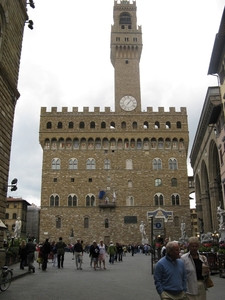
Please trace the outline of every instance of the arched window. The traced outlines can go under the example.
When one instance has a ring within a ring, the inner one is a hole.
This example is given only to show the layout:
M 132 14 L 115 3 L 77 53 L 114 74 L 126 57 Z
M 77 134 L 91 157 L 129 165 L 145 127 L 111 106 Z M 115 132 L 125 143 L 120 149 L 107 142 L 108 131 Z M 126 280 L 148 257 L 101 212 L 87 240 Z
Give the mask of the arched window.
M 156 195 L 155 193 L 154 200 L 154 205 L 159 206 L 163 206 L 164 204 L 164 196 L 162 194 L 158 193 Z
M 176 178 L 172 178 L 171 181 L 171 186 L 173 187 L 177 187 L 177 179 Z
M 112 121 L 110 124 L 110 129 L 115 129 L 115 122 Z
M 116 149 L 116 139 L 115 138 L 111 138 L 110 141 L 110 149 Z
M 75 158 L 71 158 L 69 161 L 69 169 L 72 170 L 77 170 L 78 168 L 78 160 Z
M 105 219 L 105 228 L 109 228 L 109 220 L 107 219 Z
M 89 219 L 90 218 L 86 217 L 84 219 L 84 228 L 89 228 Z
M 134 206 L 134 197 L 132 196 L 128 196 L 126 200 L 126 205 L 129 206 Z
M 161 159 L 157 158 L 156 157 L 153 161 L 153 170 L 161 170 L 162 168 L 162 163 Z
M 169 162 L 169 169 L 172 170 L 177 170 L 178 168 L 177 161 L 178 160 L 174 158 L 170 158 L 168 164 Z
M 5 215 L 5 219 L 9 219 L 9 213 L 6 213 Z
M 131 139 L 130 143 L 130 147 L 131 149 L 135 149 L 135 145 L 136 147 L 135 143 L 135 139 Z
M 56 228 L 61 228 L 61 217 L 60 216 L 56 216 L 55 221 L 56 219 Z
M 132 128 L 135 129 L 137 129 L 137 122 L 133 122 L 132 124 Z
M 160 124 L 157 120 L 155 123 L 155 129 L 159 129 L 160 128 Z
M 132 188 L 133 186 L 132 181 L 130 180 L 128 180 L 128 188 Z
M 144 138 L 143 146 L 144 150 L 148 150 L 149 148 L 149 139 L 148 138 Z
M 156 178 L 158 179 L 155 179 L 155 185 L 156 187 L 161 186 L 162 186 L 162 180 L 160 178 Z
M 89 158 L 86 162 L 86 169 L 89 170 L 94 170 L 96 166 L 95 163 L 95 159 L 91 158 Z
M 159 138 L 158 141 L 158 149 L 163 149 L 164 147 L 164 142 L 163 138 Z
M 85 127 L 85 125 L 83 121 L 82 120 L 79 124 L 79 128 L 82 129 L 86 128 Z
M 73 122 L 69 122 L 68 127 L 70 129 L 74 128 L 74 123 Z
M 63 127 L 63 126 L 62 122 L 58 122 L 57 128 L 60 129 L 64 128 Z
M 73 148 L 75 149 L 79 149 L 79 143 L 80 145 L 79 140 L 78 137 L 77 139 L 76 137 L 73 141 Z
M 106 123 L 105 122 L 101 122 L 101 128 L 104 129 L 106 128 Z
M 93 138 L 89 138 L 88 141 L 88 148 L 89 150 L 93 150 L 94 148 L 94 142 Z
M 103 141 L 103 149 L 108 149 L 109 145 L 109 142 L 107 138 L 104 138 Z
M 117 145 L 118 149 L 123 149 L 123 140 L 122 139 L 118 139 L 118 144 Z
M 64 140 L 65 139 L 61 138 L 59 140 L 59 149 L 64 149 L 65 145 Z
M 95 196 L 92 194 L 90 194 L 86 196 L 86 206 L 95 206 Z
M 86 140 L 87 139 L 83 138 L 81 140 L 81 149 L 84 150 L 85 150 L 87 146 Z
M 125 149 L 129 149 L 129 139 L 126 138 L 124 141 L 124 143 Z
M 149 127 L 149 125 L 147 121 L 145 121 L 143 125 L 144 130 L 145 129 L 148 129 Z
M 66 149 L 72 149 L 72 141 L 69 137 L 66 141 Z
M 120 25 L 131 25 L 131 17 L 129 13 L 125 12 L 123 13 L 121 13 L 120 18 Z
M 180 198 L 178 194 L 174 194 L 171 196 L 172 204 L 173 205 L 180 205 Z
M 92 121 L 90 124 L 90 128 L 93 129 L 95 128 L 95 122 Z
M 171 128 L 171 124 L 168 120 L 166 123 L 166 129 L 170 129 Z
M 126 169 L 129 170 L 133 169 L 133 164 L 132 159 L 127 159 L 126 162 Z
M 126 129 L 126 122 L 122 122 L 121 124 L 121 128 L 124 129 Z
M 96 138 L 95 143 L 95 149 L 101 149 L 101 139 L 100 138 Z
M 59 170 L 60 168 L 60 159 L 59 158 L 56 158 L 52 159 L 52 169 L 55 170 Z
M 166 138 L 165 143 L 165 148 L 167 149 L 171 148 L 171 142 L 170 138 Z
M 180 121 L 178 121 L 177 124 L 177 128 L 180 129 L 181 129 L 182 126 Z
M 44 149 L 47 150 L 51 149 L 50 148 L 50 140 L 49 139 L 45 139 L 44 145 Z
M 74 194 L 70 194 L 68 197 L 68 206 L 77 206 L 77 196 Z
M 14 213 L 13 212 L 12 219 L 17 219 L 17 215 L 18 214 Z
M 142 149 L 142 143 L 141 139 L 137 139 L 137 149 Z
M 104 162 L 104 168 L 105 170 L 109 170 L 110 168 L 110 159 L 105 159 Z
M 57 194 L 52 194 L 50 197 L 50 206 L 59 206 L 59 195 Z
M 51 129 L 52 127 L 52 123 L 51 122 L 47 122 L 46 127 L 47 129 Z
M 54 137 L 51 142 L 51 148 L 52 150 L 56 150 L 57 148 L 57 141 Z
M 173 149 L 177 149 L 178 147 L 178 141 L 175 137 L 172 141 L 172 145 Z

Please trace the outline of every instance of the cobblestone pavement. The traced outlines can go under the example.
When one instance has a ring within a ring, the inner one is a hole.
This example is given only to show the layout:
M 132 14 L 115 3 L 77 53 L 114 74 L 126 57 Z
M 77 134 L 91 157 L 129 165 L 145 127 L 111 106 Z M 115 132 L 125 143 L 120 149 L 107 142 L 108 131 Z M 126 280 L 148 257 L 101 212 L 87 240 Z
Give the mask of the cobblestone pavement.
M 96 272 L 90 265 L 90 259 L 87 253 L 84 256 L 84 262 L 81 270 L 77 270 L 71 253 L 66 253 L 65 256 L 64 268 L 59 269 L 52 266 L 51 262 L 48 263 L 48 267 L 46 273 L 38 269 L 37 263 L 34 264 L 36 268 L 35 273 L 28 273 L 26 267 L 24 271 L 19 269 L 19 265 L 12 266 L 14 273 L 14 280 L 8 290 L 0 295 L 1 300 L 31 300 L 45 300 L 49 299 L 56 300 L 63 300 L 73 298 L 77 300 L 85 300 L 89 299 L 94 300 L 137 300 L 138 298 L 156 300 L 160 299 L 155 289 L 153 277 L 151 270 L 151 257 L 138 253 L 132 257 L 130 253 L 123 257 L 123 262 L 116 262 L 112 265 L 108 263 L 108 257 L 106 263 L 106 270 L 97 269 Z M 216 300 L 224 298 L 225 284 L 225 279 L 216 274 L 212 276 L 215 286 L 209 290 L 207 300 Z

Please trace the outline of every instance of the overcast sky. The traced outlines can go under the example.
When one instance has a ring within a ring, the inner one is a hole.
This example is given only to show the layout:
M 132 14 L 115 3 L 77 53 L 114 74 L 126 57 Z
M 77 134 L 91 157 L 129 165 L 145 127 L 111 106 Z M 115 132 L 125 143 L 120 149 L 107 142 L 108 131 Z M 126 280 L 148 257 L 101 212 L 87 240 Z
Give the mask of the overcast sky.
M 14 177 L 18 178 L 18 190 L 14 192 L 9 191 L 7 196 L 20 197 L 30 202 L 40 206 L 41 187 L 42 150 L 39 144 L 39 124 L 41 107 L 47 107 L 48 111 L 54 106 L 61 110 L 62 107 L 78 107 L 81 112 L 84 106 L 89 106 L 91 111 L 95 106 L 103 108 L 109 105 L 114 111 L 114 70 L 110 60 L 110 35 L 113 22 L 113 10 L 114 0 L 87 0 L 83 1 L 75 0 L 35 0 L 35 9 L 28 7 L 29 18 L 35 23 L 32 31 L 25 25 L 18 89 L 21 95 L 16 105 L 9 178 L 9 183 Z M 140 66 L 142 105 L 143 111 L 148 106 L 153 107 L 156 112 L 159 107 L 164 107 L 167 112 L 173 106 L 179 112 L 181 107 L 187 107 L 190 134 L 189 153 L 190 153 L 208 86 L 217 86 L 217 78 L 207 74 L 215 37 L 218 31 L 224 7 L 224 0 L 137 0 L 137 23 L 142 26 L 143 40 L 143 48 Z M 188 159 L 189 176 L 193 174 Z

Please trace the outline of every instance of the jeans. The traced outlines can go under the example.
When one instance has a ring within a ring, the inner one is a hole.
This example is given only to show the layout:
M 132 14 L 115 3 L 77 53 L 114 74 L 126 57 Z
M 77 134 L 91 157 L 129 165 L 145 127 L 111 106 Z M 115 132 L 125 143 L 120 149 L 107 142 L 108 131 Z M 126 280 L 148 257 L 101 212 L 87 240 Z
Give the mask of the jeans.
M 77 269 L 78 267 L 78 262 L 80 265 L 80 269 L 82 265 L 83 255 L 82 257 L 82 252 L 75 252 L 75 261 Z
M 60 268 L 60 263 L 61 261 L 61 266 L 63 269 L 64 255 L 65 254 L 58 254 L 57 256 L 58 264 L 58 268 Z
M 34 260 L 34 252 L 29 253 L 27 255 L 28 267 L 28 271 L 35 269 L 34 268 L 33 264 Z
M 114 260 L 115 256 L 114 254 L 110 254 L 109 263 L 110 263 L 114 264 Z

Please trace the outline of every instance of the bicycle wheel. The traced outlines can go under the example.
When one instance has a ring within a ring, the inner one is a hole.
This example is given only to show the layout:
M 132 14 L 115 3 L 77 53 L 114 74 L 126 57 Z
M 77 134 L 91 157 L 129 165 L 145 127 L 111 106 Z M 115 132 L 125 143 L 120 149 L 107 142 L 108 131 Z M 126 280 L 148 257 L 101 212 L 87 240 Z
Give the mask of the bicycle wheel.
M 8 271 L 6 271 L 1 274 L 0 281 L 0 287 L 1 291 L 6 291 L 9 287 L 11 283 L 12 279 L 12 273 L 9 269 Z

